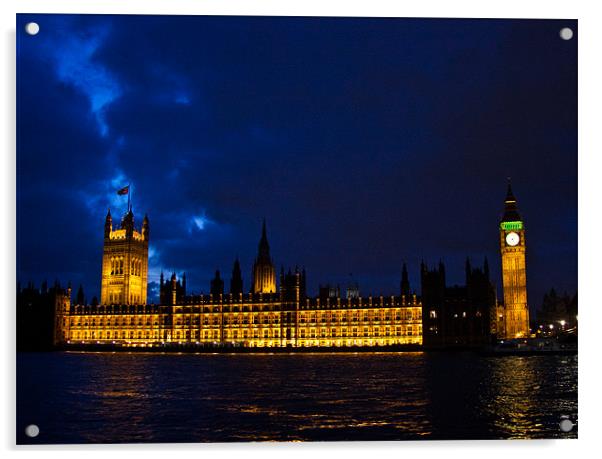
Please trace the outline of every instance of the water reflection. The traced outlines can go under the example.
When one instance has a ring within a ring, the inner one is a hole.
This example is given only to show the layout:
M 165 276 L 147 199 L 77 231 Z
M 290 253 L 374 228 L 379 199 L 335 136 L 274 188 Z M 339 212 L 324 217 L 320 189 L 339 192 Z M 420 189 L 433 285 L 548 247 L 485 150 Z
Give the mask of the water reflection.
M 18 393 L 18 423 L 26 425 L 33 419 L 44 426 L 39 442 L 155 442 L 363 440 L 382 440 L 432 438 L 513 438 L 566 436 L 558 431 L 559 412 L 577 417 L 577 358 L 531 357 L 482 358 L 476 355 L 451 353 L 268 355 L 54 354 L 24 354 L 17 357 L 19 386 L 27 389 L 27 398 Z M 44 384 L 38 384 L 39 374 L 45 374 Z
M 573 422 L 576 422 L 577 408 L 577 380 L 576 375 L 577 357 L 544 357 L 540 356 L 520 357 L 508 358 L 491 358 L 487 367 L 491 371 L 487 379 L 490 383 L 481 395 L 482 407 L 493 421 L 493 432 L 504 438 L 544 438 L 548 437 L 567 438 L 574 438 L 578 435 L 576 429 L 569 433 L 561 433 L 557 427 L 562 415 L 571 415 Z M 558 403 L 550 403 L 554 393 L 558 394 Z M 553 365 L 549 364 L 549 359 L 553 359 Z M 547 359 L 544 365 L 542 359 Z

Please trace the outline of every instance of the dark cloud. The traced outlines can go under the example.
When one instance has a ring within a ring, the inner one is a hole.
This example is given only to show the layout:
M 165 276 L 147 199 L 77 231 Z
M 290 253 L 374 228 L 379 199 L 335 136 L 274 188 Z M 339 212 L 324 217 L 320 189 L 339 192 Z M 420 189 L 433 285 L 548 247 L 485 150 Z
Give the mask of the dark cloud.
M 88 298 L 99 291 L 102 220 L 110 205 L 118 215 L 126 206 L 114 190 L 131 182 L 137 221 L 148 211 L 152 229 L 151 281 L 157 282 L 160 269 L 186 271 L 193 291 L 205 291 L 216 267 L 229 275 L 234 257 L 240 255 L 247 287 L 262 217 L 266 217 L 275 263 L 306 266 L 311 291 L 321 282 L 346 282 L 352 272 L 365 293 L 396 293 L 402 260 L 409 264 L 412 286 L 418 290 L 418 268 L 421 258 L 432 263 L 444 258 L 451 282 L 462 282 L 464 257 L 471 256 L 476 263 L 488 256 L 494 278 L 499 283 L 497 224 L 505 191 L 505 177 L 511 175 L 527 227 L 529 290 L 532 306 L 549 287 L 574 291 L 577 284 L 576 40 L 560 41 L 557 30 L 567 25 L 576 30 L 575 21 L 396 20 L 388 19 L 20 15 L 18 21 L 18 274 L 21 279 L 68 278 L 85 284 Z M 42 25 L 40 34 L 31 38 L 22 32 L 22 24 L 34 19 Z

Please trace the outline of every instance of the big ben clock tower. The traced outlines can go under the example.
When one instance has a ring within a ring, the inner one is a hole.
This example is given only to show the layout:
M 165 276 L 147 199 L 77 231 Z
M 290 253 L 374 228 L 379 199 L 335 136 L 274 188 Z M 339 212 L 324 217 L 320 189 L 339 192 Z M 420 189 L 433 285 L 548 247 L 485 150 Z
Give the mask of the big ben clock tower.
M 502 266 L 503 296 L 504 302 L 504 318 L 505 326 L 503 332 L 505 338 L 513 338 L 528 337 L 530 333 L 529 322 L 529 312 L 527 303 L 526 280 L 526 264 L 525 257 L 526 245 L 524 224 L 518 212 L 516 200 L 509 182 L 505 205 L 504 215 L 500 223 L 500 243 Z

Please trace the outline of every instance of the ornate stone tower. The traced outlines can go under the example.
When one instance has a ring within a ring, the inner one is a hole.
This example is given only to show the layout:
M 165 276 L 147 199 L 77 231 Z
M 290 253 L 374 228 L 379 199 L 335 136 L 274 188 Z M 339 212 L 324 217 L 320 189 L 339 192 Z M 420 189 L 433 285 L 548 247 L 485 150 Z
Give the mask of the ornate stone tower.
M 263 222 L 262 235 L 259 243 L 258 254 L 253 266 L 253 278 L 252 293 L 276 293 L 276 279 L 274 266 L 270 255 L 270 251 L 267 236 L 265 218 Z
M 502 274 L 504 309 L 504 326 L 501 334 L 506 338 L 528 337 L 530 333 L 529 322 L 529 312 L 527 302 L 526 279 L 526 263 L 525 259 L 526 245 L 524 224 L 518 212 L 516 200 L 509 182 L 505 204 L 505 210 L 500 225 L 500 245 L 502 265 Z
M 147 298 L 148 254 L 149 232 L 149 221 L 146 215 L 140 232 L 134 228 L 134 216 L 130 208 L 121 221 L 121 228 L 113 230 L 112 217 L 109 209 L 105 222 L 101 293 L 101 304 L 146 304 Z

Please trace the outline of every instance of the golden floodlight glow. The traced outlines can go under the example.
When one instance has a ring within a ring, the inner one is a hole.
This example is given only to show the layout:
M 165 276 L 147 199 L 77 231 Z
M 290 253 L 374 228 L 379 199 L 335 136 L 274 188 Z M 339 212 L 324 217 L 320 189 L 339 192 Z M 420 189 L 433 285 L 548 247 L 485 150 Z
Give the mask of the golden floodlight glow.
M 182 345 L 220 347 L 313 347 L 421 345 L 423 341 L 422 328 L 422 304 L 416 296 L 380 296 L 337 298 L 322 301 L 318 298 L 306 298 L 301 292 L 305 282 L 305 270 L 281 274 L 280 292 L 277 288 L 275 272 L 271 257 L 264 223 L 258 254 L 253 267 L 253 293 L 206 295 L 174 301 L 169 304 L 146 304 L 149 227 L 146 216 L 140 232 L 135 229 L 133 212 L 129 211 L 124 217 L 119 228 L 114 228 L 110 212 L 106 216 L 102 272 L 101 301 L 99 305 L 71 305 L 70 295 L 66 295 L 56 307 L 55 326 L 55 343 L 81 342 L 144 348 L 169 344 Z

